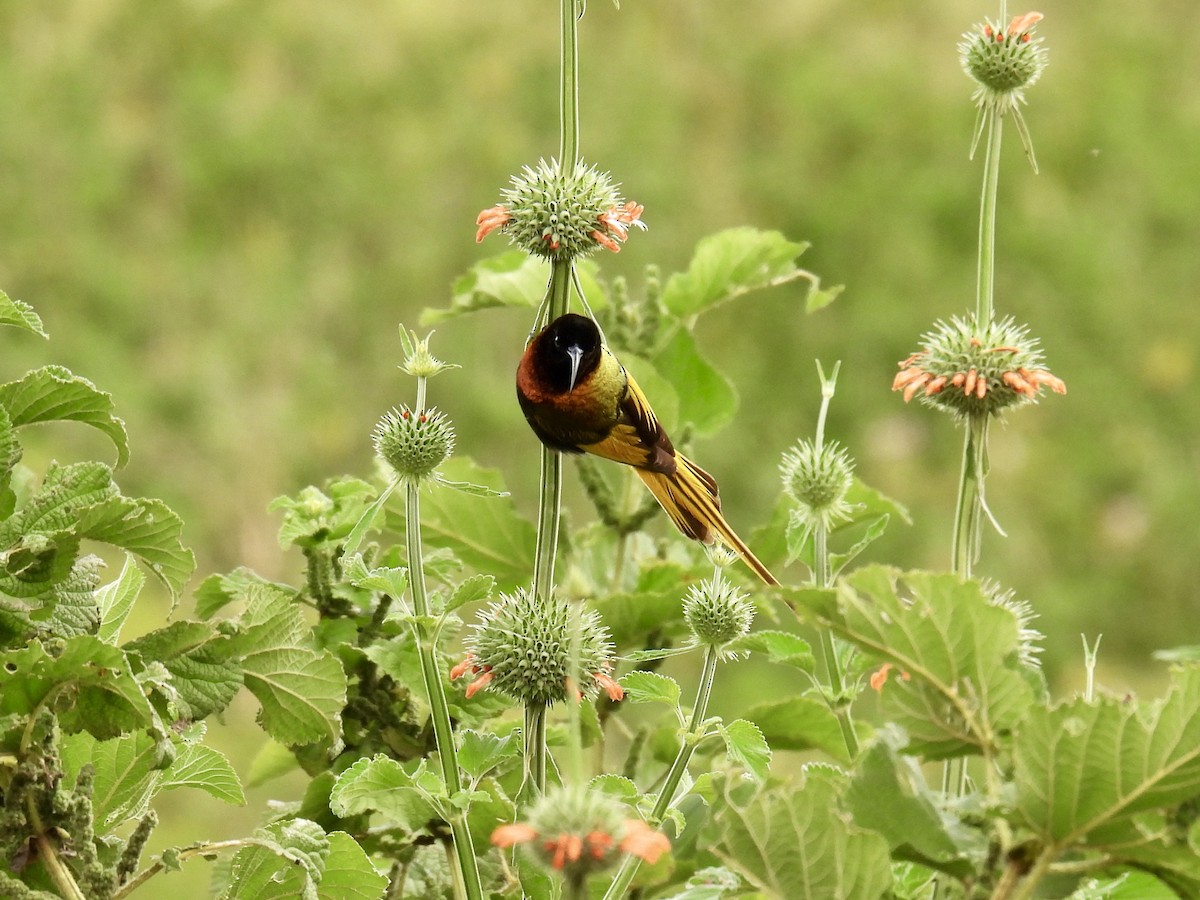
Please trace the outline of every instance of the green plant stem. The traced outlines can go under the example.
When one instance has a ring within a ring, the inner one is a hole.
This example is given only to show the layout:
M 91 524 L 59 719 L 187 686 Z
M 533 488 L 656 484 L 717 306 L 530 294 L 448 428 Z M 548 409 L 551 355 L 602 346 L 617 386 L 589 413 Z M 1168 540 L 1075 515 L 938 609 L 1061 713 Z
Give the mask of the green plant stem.
M 828 629 L 821 629 L 820 638 L 829 684 L 829 701 L 839 723 L 850 760 L 855 759 L 860 751 L 850 708 L 846 701 L 844 676 L 841 668 L 834 636 Z M 813 582 L 815 587 L 822 589 L 830 587 L 831 580 L 827 530 L 823 522 L 818 522 L 813 529 L 814 555 Z
M 994 312 L 995 234 L 999 170 L 1003 117 L 994 112 L 988 112 L 987 139 L 984 162 L 984 177 L 981 195 L 977 279 L 976 323 L 980 328 L 991 322 Z
M 521 792 L 523 796 L 538 796 L 545 792 L 547 765 L 546 732 L 546 721 L 547 709 L 544 704 L 529 704 L 524 709 L 524 774 Z
M 988 421 L 987 415 L 971 416 L 966 424 L 959 484 L 956 505 L 952 555 L 952 571 L 964 578 L 969 578 L 973 575 L 974 565 L 978 560 L 985 518 L 983 484 L 987 466 L 986 456 Z
M 578 97 L 578 31 L 577 0 L 560 0 L 560 160 L 564 171 L 571 171 L 577 162 L 578 152 L 579 120 Z
M 207 843 L 179 850 L 176 856 L 177 861 L 181 863 L 196 856 L 213 856 L 219 853 L 231 850 L 239 850 L 244 847 L 257 845 L 259 842 L 253 839 L 232 839 L 230 840 Z M 166 870 L 166 864 L 159 858 L 117 889 L 113 895 L 113 900 L 122 900 L 133 892 L 152 877 Z
M 406 486 L 406 548 L 415 619 L 413 625 L 423 681 L 430 704 L 430 713 L 444 782 L 448 796 L 454 798 L 461 794 L 462 788 L 452 724 L 443 680 L 439 671 L 436 654 L 436 641 L 432 638 L 429 624 L 431 615 L 424 574 L 420 521 L 419 485 L 411 481 Z M 448 816 L 462 882 L 463 895 L 469 900 L 483 900 L 484 894 L 472 838 L 463 811 L 455 811 Z M 420 415 L 424 410 L 425 378 L 418 378 L 416 414 Z
M 29 823 L 34 831 L 38 857 L 64 900 L 87 900 L 71 873 L 58 853 L 42 822 L 35 799 L 31 798 L 27 804 Z
M 685 774 L 692 754 L 702 735 L 718 661 L 720 657 L 717 648 L 709 645 L 705 651 L 704 661 L 691 718 L 678 752 L 664 779 L 655 804 L 647 819 L 651 826 L 658 827 L 668 812 L 675 794 Z M 626 854 L 616 875 L 604 896 L 604 900 L 617 900 L 624 897 L 641 863 L 638 857 Z
M 991 896 L 991 900 L 1032 900 L 1039 885 L 1048 872 L 1057 854 L 1054 848 L 1048 846 L 1040 854 L 1034 864 L 1023 877 L 1016 880 L 1001 893 L 1005 886 L 1004 879 Z

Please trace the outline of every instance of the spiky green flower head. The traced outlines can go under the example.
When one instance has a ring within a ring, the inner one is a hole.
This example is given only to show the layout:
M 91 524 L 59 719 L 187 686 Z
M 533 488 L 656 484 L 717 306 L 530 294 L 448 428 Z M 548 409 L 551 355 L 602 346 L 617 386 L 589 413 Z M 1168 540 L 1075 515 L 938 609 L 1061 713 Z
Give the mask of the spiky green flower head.
M 549 260 L 567 260 L 586 257 L 601 248 L 618 252 L 631 227 L 646 228 L 640 218 L 643 206 L 619 199 L 616 187 L 608 174 L 581 162 L 566 172 L 557 161 L 541 159 L 535 167 L 526 166 L 511 179 L 511 187 L 502 191 L 502 202 L 482 212 L 477 219 L 477 243 L 497 228 L 504 230 L 514 244 L 531 254 Z
M 900 363 L 901 370 L 894 379 L 892 390 L 904 390 L 905 403 L 919 395 L 926 404 L 947 411 L 959 419 L 992 415 L 1036 401 L 1044 385 L 1056 393 L 1066 394 L 1066 384 L 1045 368 L 1039 342 L 1030 336 L 1026 326 L 1019 325 L 1010 317 L 978 326 L 973 318 L 953 317 L 949 322 L 939 321 L 922 339 L 922 348 Z
M 505 848 L 521 844 L 542 864 L 560 872 L 570 882 L 580 882 L 589 875 L 609 867 L 624 854 L 632 854 L 653 865 L 671 847 L 667 838 L 639 819 L 629 818 L 627 808 L 611 795 L 585 785 L 561 785 L 552 787 L 530 808 L 525 821 L 500 826 L 492 834 L 491 841 L 496 847 Z
M 468 689 L 468 696 L 484 687 L 499 691 L 525 705 L 549 705 L 580 693 L 592 699 L 602 686 L 614 700 L 624 695 L 611 676 L 613 648 L 608 631 L 595 611 L 582 609 L 554 595 L 545 601 L 529 591 L 519 590 L 511 595 L 503 595 L 480 613 L 480 620 L 466 639 L 467 660 L 454 668 L 452 678 L 470 673 L 477 676 Z
M 432 476 L 436 468 L 450 456 L 454 448 L 455 434 L 450 420 L 434 407 L 417 414 L 404 405 L 386 413 L 375 426 L 372 437 L 377 455 L 393 470 L 397 477 L 406 482 L 420 482 Z
M 805 526 L 821 525 L 826 531 L 851 517 L 851 507 L 847 499 L 853 484 L 854 463 L 848 452 L 835 441 L 824 442 L 820 447 L 805 438 L 784 453 L 779 467 L 785 493 L 797 503 L 797 511 Z
M 1002 28 L 998 22 L 986 21 L 965 34 L 958 47 L 963 70 L 978 84 L 973 97 L 979 106 L 990 105 L 1003 114 L 1024 101 L 1023 89 L 1034 84 L 1041 75 L 1047 63 L 1047 51 L 1040 37 L 1032 36 L 1037 24 L 1043 17 L 1040 13 L 1031 12 L 1014 18 L 1007 28 Z
M 685 622 L 699 645 L 718 649 L 748 633 L 756 610 L 748 594 L 733 586 L 718 569 L 712 577 L 690 587 L 683 601 L 683 610 Z

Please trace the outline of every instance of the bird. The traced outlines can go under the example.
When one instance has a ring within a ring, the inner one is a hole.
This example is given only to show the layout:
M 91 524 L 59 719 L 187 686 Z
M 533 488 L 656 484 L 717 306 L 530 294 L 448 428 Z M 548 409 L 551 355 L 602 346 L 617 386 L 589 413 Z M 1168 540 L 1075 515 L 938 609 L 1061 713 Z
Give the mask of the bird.
M 537 438 L 550 449 L 567 453 L 587 453 L 632 467 L 682 534 L 707 545 L 722 540 L 769 586 L 780 583 L 734 531 L 722 514 L 717 483 L 712 476 L 675 449 L 641 389 L 604 342 L 600 329 L 591 318 L 568 312 L 548 324 L 529 341 L 516 371 L 517 398 L 526 419 Z

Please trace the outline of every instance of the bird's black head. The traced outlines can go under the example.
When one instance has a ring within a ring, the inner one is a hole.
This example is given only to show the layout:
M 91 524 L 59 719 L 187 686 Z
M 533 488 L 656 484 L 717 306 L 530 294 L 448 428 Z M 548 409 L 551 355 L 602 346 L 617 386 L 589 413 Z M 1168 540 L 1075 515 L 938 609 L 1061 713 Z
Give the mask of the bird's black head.
M 599 329 L 591 319 L 577 314 L 568 313 L 551 322 L 536 340 L 535 352 L 537 356 L 539 374 L 546 380 L 553 391 L 559 393 L 567 393 L 586 379 L 595 369 L 601 357 L 602 345 Z

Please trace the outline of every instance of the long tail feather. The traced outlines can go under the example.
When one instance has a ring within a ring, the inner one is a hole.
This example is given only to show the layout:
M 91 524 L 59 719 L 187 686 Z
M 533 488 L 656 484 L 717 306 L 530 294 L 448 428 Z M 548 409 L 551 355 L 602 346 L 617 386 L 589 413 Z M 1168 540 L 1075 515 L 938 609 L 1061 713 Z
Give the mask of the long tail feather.
M 676 454 L 677 468 L 671 475 L 640 468 L 635 470 L 682 533 L 686 536 L 709 545 L 718 537 L 741 557 L 744 562 L 768 585 L 778 585 L 778 581 L 732 529 L 722 515 L 716 482 L 710 475 L 681 454 Z

